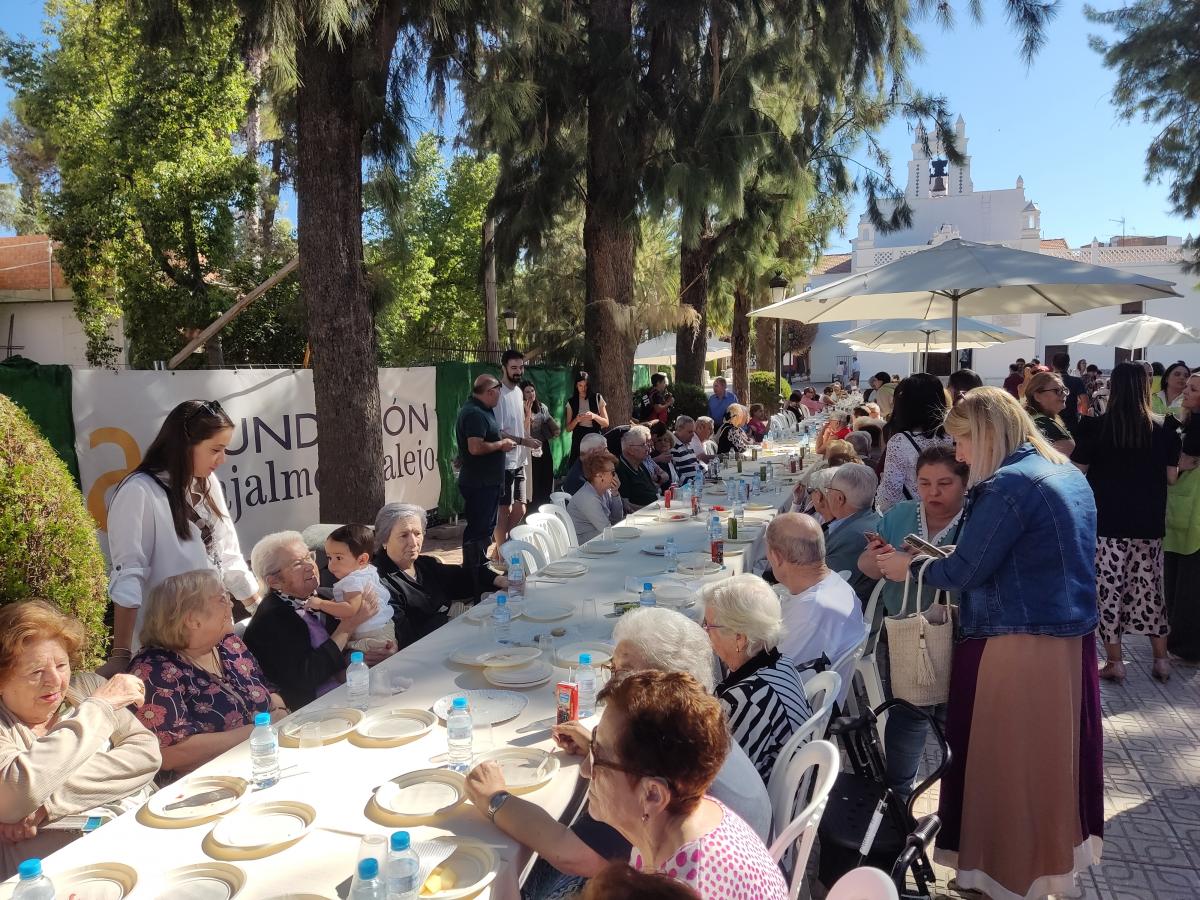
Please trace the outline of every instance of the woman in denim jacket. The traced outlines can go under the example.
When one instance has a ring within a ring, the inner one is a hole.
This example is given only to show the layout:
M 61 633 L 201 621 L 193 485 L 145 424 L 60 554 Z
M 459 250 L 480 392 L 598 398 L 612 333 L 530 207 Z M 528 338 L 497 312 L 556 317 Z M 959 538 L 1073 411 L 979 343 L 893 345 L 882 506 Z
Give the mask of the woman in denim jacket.
M 1094 563 L 1097 522 L 1093 494 L 1084 476 L 1047 442 L 1018 402 L 1002 388 L 974 388 L 946 417 L 946 431 L 955 438 L 957 458 L 971 466 L 971 484 L 964 524 L 953 554 L 925 569 L 925 583 L 960 593 L 960 640 L 954 653 L 946 731 L 954 758 L 941 786 L 939 814 L 943 823 L 935 859 L 957 870 L 957 887 L 980 890 L 995 900 L 1038 898 L 1074 890 L 1074 875 L 1100 860 L 1103 827 L 1101 721 L 1094 631 L 1098 620 Z M 881 571 L 893 581 L 924 561 L 895 550 L 879 557 Z

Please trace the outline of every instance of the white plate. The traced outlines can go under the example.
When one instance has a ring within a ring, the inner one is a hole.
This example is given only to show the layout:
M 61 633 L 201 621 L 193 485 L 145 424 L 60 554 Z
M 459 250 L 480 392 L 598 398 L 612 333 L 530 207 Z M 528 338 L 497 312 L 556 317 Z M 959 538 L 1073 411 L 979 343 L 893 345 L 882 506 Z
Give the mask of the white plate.
M 665 546 L 662 544 L 642 545 L 641 552 L 649 555 L 662 557 L 665 556 Z
M 493 669 L 485 668 L 483 673 L 486 680 L 490 683 L 499 687 L 509 687 L 519 689 L 531 687 L 543 684 L 549 681 L 553 673 L 551 664 L 537 660 L 525 666 Z
M 545 785 L 552 779 L 559 769 L 559 759 L 543 750 L 534 748 L 509 747 L 488 752 L 480 755 L 479 761 L 494 761 L 500 765 L 507 788 L 519 792 L 531 791 Z
M 169 897 L 173 900 L 232 900 L 245 885 L 246 875 L 241 869 L 227 863 L 213 862 L 194 864 L 175 869 L 163 876 L 158 897 Z
M 537 574 L 552 577 L 578 577 L 587 573 L 590 569 L 585 564 L 572 560 L 559 560 L 551 563 L 539 570 Z
M 71 897 L 81 900 L 121 900 L 132 892 L 138 881 L 137 873 L 129 866 L 121 863 L 106 862 L 89 865 L 61 872 L 46 872 L 54 885 L 56 896 L 64 898 Z M 0 885 L 0 896 L 6 900 L 12 896 L 18 883 L 15 878 Z
M 536 648 L 526 647 L 503 647 L 494 644 L 488 647 L 472 646 L 458 649 L 449 657 L 452 662 L 470 666 L 499 668 L 499 667 L 524 665 L 537 658 L 542 652 Z
M 320 724 L 323 743 L 330 744 L 342 739 L 351 733 L 363 719 L 364 713 L 360 710 L 351 708 L 333 707 L 298 714 L 291 717 L 280 727 L 279 734 L 280 745 L 290 747 L 298 747 L 301 728 L 312 721 Z
M 575 667 L 579 665 L 579 653 L 590 653 L 593 667 L 608 663 L 611 659 L 614 649 L 612 644 L 596 641 L 582 641 L 563 646 L 556 651 L 557 662 L 564 667 Z
M 310 805 L 296 801 L 265 801 L 247 807 L 219 821 L 211 832 L 211 837 L 219 844 L 229 849 L 251 851 L 293 843 L 305 834 L 311 827 L 316 817 L 315 809 Z
M 579 549 L 581 553 L 585 553 L 601 555 L 613 554 L 619 552 L 620 548 L 616 541 L 607 541 L 594 539 L 584 544 L 580 545 Z
M 169 821 L 191 820 L 214 817 L 228 812 L 240 804 L 249 787 L 247 780 L 230 776 L 200 776 L 173 783 L 152 795 L 146 803 L 148 812 L 159 818 Z M 228 789 L 235 792 L 235 796 L 200 805 L 170 810 L 164 809 L 168 805 L 219 789 Z
M 764 503 L 747 503 L 744 508 L 748 511 L 753 511 L 758 512 L 775 510 L 777 508 L 775 505 Z
M 368 714 L 358 726 L 351 738 L 353 743 L 374 746 L 398 746 L 418 738 L 430 732 L 437 721 L 436 715 L 426 710 L 403 708 L 379 711 Z
M 574 614 L 575 610 L 574 606 L 563 603 L 543 602 L 526 606 L 523 615 L 525 619 L 537 622 L 549 622 L 568 618 Z
M 495 724 L 513 719 L 523 711 L 528 702 L 527 696 L 513 691 L 503 690 L 483 689 L 479 690 L 456 691 L 439 699 L 433 705 L 433 712 L 444 721 L 454 698 L 460 696 L 466 696 L 474 724 Z
M 629 540 L 639 537 L 642 533 L 640 528 L 629 526 L 617 526 L 612 528 L 612 534 L 615 540 Z
M 466 619 L 475 623 L 480 623 L 490 620 L 496 605 L 494 600 L 487 600 L 479 603 L 469 609 L 465 614 Z M 508 598 L 506 604 L 513 619 L 522 614 L 525 602 L 519 598 Z
M 681 509 L 677 510 L 673 508 L 656 515 L 658 521 L 666 523 L 672 523 L 688 521 L 691 517 L 690 512 Z
M 684 585 L 665 583 L 659 583 L 654 589 L 657 604 L 673 609 L 691 608 L 695 601 L 695 593 Z
M 446 838 L 459 844 L 453 854 L 441 863 L 437 870 L 449 870 L 454 875 L 454 887 L 431 894 L 420 893 L 421 900 L 454 900 L 475 896 L 494 880 L 500 865 L 500 859 L 494 850 L 486 844 L 469 838 Z
M 715 574 L 721 571 L 722 565 L 710 561 L 709 562 L 694 566 L 686 566 L 681 563 L 678 567 L 679 574 L 691 577 L 701 577 Z
M 383 810 L 393 815 L 415 818 L 429 818 L 448 812 L 462 802 L 465 797 L 465 779 L 462 774 L 446 769 L 420 769 L 392 779 L 380 786 L 374 795 L 376 804 Z

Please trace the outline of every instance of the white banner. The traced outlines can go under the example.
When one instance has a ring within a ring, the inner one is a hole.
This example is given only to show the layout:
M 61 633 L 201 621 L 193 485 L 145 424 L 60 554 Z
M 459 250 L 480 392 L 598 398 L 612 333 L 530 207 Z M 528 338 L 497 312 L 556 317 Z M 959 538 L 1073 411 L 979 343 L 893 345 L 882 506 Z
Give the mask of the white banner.
M 187 399 L 218 400 L 236 424 L 225 464 L 217 471 L 246 557 L 258 538 L 275 531 L 302 528 L 319 521 L 316 420 L 311 370 L 121 371 L 78 369 L 72 373 L 72 399 L 77 452 L 83 491 L 90 511 L 100 525 L 102 543 L 107 551 L 107 505 L 113 489 L 139 462 L 169 410 Z M 437 461 L 436 368 L 380 369 L 379 374 L 384 453 L 382 460 L 387 500 L 409 502 L 430 509 L 437 506 L 441 487 Z

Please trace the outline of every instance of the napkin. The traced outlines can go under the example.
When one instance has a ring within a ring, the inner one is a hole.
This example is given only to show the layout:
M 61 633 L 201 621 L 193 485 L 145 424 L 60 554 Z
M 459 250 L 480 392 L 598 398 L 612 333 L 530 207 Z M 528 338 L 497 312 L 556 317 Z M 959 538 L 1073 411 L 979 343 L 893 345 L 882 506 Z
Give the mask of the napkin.
M 418 878 L 419 884 L 423 886 L 425 882 L 433 871 L 454 853 L 458 845 L 454 840 L 443 838 L 437 838 L 416 843 L 411 846 L 418 856 L 419 866 Z

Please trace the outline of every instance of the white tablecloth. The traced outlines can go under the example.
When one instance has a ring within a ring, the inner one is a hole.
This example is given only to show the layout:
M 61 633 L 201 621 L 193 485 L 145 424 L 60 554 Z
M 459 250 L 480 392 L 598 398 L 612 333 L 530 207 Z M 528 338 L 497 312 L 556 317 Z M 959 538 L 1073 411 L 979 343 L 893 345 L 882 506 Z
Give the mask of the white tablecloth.
M 262 900 L 292 893 L 336 897 L 335 887 L 351 875 L 357 855 L 360 834 L 392 831 L 366 818 L 365 807 L 375 788 L 389 778 L 434 765 L 430 759 L 446 751 L 446 733 L 440 721 L 428 735 L 396 749 L 363 749 L 344 740 L 318 749 L 281 748 L 281 766 L 299 765 L 299 774 L 287 774 L 273 787 L 252 793 L 245 803 L 276 799 L 304 801 L 317 809 L 316 827 L 296 844 L 265 859 L 235 862 L 248 876 L 238 900 Z M 620 553 L 594 557 L 577 556 L 590 568 L 587 574 L 560 584 L 530 583 L 528 599 L 568 602 L 576 607 L 577 615 L 563 622 L 533 623 L 519 617 L 512 622 L 513 639 L 523 641 L 562 624 L 569 634 L 556 640 L 557 647 L 575 640 L 609 638 L 616 619 L 607 617 L 615 601 L 635 598 L 623 590 L 627 575 L 652 580 L 666 571 L 664 559 L 642 553 L 641 548 L 673 536 L 682 551 L 708 549 L 707 529 L 699 519 L 670 524 L 657 521 L 657 511 L 646 510 L 625 521 L 642 529 L 642 537 L 623 542 Z M 214 823 L 172 830 L 147 827 L 128 813 L 52 855 L 43 864 L 48 875 L 97 862 L 123 862 L 140 873 L 133 898 L 156 898 L 155 878 L 171 868 L 211 861 L 200 846 Z M 480 670 L 452 664 L 447 657 L 458 647 L 488 640 L 486 627 L 469 622 L 464 615 L 376 667 L 372 674 L 380 683 L 390 683 L 391 672 L 413 679 L 413 687 L 395 696 L 371 696 L 371 709 L 410 707 L 428 709 L 440 697 L 459 690 L 491 688 Z M 525 796 L 559 819 L 569 812 L 579 779 L 579 759 L 556 751 L 549 732 L 555 712 L 553 684 L 569 675 L 566 669 L 557 668 L 550 684 L 524 691 L 530 702 L 516 719 L 493 727 L 494 746 L 538 747 L 558 753 L 562 767 L 550 784 Z M 415 841 L 445 834 L 472 837 L 493 845 L 504 862 L 498 878 L 480 897 L 517 898 L 518 879 L 531 855 L 487 821 L 484 813 L 466 801 L 437 825 L 409 828 Z M 198 774 L 250 775 L 248 745 L 243 743 L 198 770 Z M 340 687 L 304 709 L 346 705 L 345 687 Z M 599 620 L 585 625 L 580 614 L 585 597 L 598 600 Z M 728 555 L 725 571 L 706 580 L 715 580 L 742 571 L 744 554 Z M 769 520 L 771 513 L 747 513 L 749 519 Z M 764 495 L 764 502 L 778 503 L 785 494 Z

